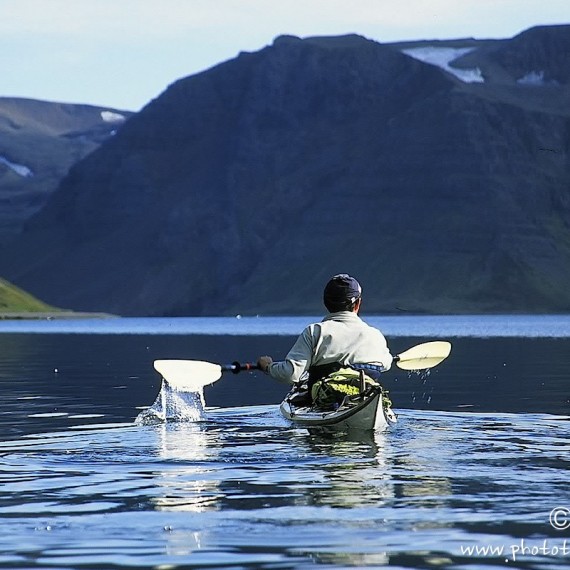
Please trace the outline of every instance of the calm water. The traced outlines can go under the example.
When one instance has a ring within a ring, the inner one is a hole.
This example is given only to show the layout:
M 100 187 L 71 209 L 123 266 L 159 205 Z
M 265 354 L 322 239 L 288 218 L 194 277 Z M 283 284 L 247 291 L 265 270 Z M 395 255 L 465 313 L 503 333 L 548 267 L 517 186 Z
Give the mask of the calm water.
M 392 370 L 384 376 L 400 420 L 391 432 L 334 437 L 316 436 L 290 426 L 278 413 L 276 405 L 284 395 L 284 387 L 262 375 L 229 375 L 205 390 L 207 408 L 202 421 L 137 426 L 134 419 L 156 399 L 162 382 L 151 366 L 155 358 L 185 358 L 224 362 L 254 359 L 259 353 L 285 354 L 295 333 L 280 324 L 243 319 L 204 323 L 204 335 L 197 323 L 162 320 L 108 321 L 96 323 L 0 323 L 0 387 L 4 403 L 0 410 L 0 568 L 309 568 L 568 568 L 570 561 L 570 451 L 570 329 L 566 318 L 505 320 L 477 319 L 438 321 L 443 334 L 432 334 L 428 320 L 383 326 L 394 353 L 426 340 L 446 338 L 453 342 L 452 357 L 425 377 Z

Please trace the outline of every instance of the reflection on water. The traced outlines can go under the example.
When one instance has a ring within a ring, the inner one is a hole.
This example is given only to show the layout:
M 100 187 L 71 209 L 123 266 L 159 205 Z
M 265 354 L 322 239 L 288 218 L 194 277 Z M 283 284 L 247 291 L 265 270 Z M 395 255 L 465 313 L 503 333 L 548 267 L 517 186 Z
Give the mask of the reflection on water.
M 568 416 L 570 340 L 456 339 L 451 359 L 423 379 L 393 370 L 385 377 L 400 418 L 396 427 L 384 433 L 317 435 L 293 427 L 281 417 L 275 404 L 284 390 L 261 375 L 226 376 L 205 392 L 207 408 L 189 395 L 166 390 L 152 366 L 153 359 L 189 357 L 225 363 L 242 354 L 252 341 L 172 338 L 7 335 L 0 353 L 0 389 L 4 397 L 0 409 L 0 506 L 0 568 L 149 568 L 153 567 L 302 568 L 317 564 L 323 567 L 490 568 L 499 567 L 554 569 L 568 567 L 568 556 L 528 554 L 506 564 L 513 542 L 561 547 L 567 532 L 553 529 L 548 515 L 555 506 L 569 506 L 568 482 L 570 422 Z M 252 351 L 278 354 L 287 349 L 291 339 L 256 339 Z M 503 556 L 466 551 L 461 547 L 505 546 Z M 396 352 L 421 340 L 402 339 Z M 152 414 L 153 422 L 134 421 Z
M 161 462 L 166 468 L 157 472 L 155 482 L 161 491 L 161 495 L 154 497 L 152 502 L 156 509 L 167 511 L 186 511 L 198 513 L 215 508 L 221 496 L 219 481 L 210 479 L 211 470 L 206 466 L 215 452 L 215 432 L 208 432 L 202 425 L 187 421 L 178 423 L 165 423 L 155 428 L 155 433 L 158 437 L 156 450 Z
M 389 565 L 415 567 L 436 567 L 442 563 L 494 566 L 496 559 L 466 558 L 460 552 L 460 544 L 511 543 L 514 535 L 534 541 L 561 537 L 548 523 L 549 510 L 567 499 L 568 441 L 570 421 L 547 415 L 501 415 L 415 411 L 402 411 L 398 428 L 389 432 L 322 437 L 290 427 L 270 406 L 209 410 L 202 422 L 170 422 L 141 426 L 131 424 L 40 434 L 0 445 L 1 469 L 0 515 L 11 523 L 0 538 L 0 567 L 106 567 L 119 564 L 134 567 L 167 565 L 199 567 L 217 565 L 258 568 L 301 567 L 313 562 L 330 567 Z M 541 561 L 543 568 L 560 561 L 548 556 Z

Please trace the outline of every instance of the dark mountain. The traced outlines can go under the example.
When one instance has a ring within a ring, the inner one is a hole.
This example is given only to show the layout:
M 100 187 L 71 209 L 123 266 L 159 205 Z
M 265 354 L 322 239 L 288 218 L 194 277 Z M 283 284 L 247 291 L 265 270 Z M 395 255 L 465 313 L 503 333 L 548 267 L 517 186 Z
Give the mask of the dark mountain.
M 113 134 L 132 113 L 85 105 L 66 104 L 16 98 L 0 98 L 0 243 L 7 241 L 20 232 L 25 221 L 42 208 L 49 196 L 57 187 L 72 165 L 90 153 Z
M 537 83 L 561 85 L 567 85 L 570 79 L 570 69 L 568 65 L 570 54 L 570 39 L 569 26 L 562 26 L 539 27 L 533 28 L 520 34 L 508 42 L 502 44 L 492 52 L 492 58 L 506 70 L 515 81 L 525 83 Z
M 271 45 L 177 82 L 124 125 L 120 132 L 75 166 L 21 238 L 3 256 L 4 276 L 54 305 L 132 315 L 191 314 L 320 313 L 322 287 L 331 274 L 351 271 L 365 286 L 365 311 L 475 312 L 508 311 L 570 311 L 570 199 L 568 98 L 566 78 L 553 72 L 551 45 L 563 45 L 560 35 L 570 38 L 570 27 L 533 29 L 511 40 L 478 42 L 471 40 L 434 44 L 433 49 L 470 47 L 449 67 L 431 65 L 402 52 L 403 46 L 383 45 L 357 36 L 313 38 L 280 37 Z M 475 69 L 484 81 L 470 84 L 459 79 L 453 69 Z M 515 63 L 504 54 L 526 52 L 544 57 Z M 534 72 L 538 80 L 517 81 Z

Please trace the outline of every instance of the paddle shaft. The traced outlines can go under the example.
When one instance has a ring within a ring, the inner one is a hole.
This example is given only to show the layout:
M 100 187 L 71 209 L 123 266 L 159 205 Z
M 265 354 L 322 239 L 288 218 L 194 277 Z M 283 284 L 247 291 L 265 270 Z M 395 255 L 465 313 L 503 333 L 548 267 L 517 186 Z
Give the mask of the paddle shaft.
M 222 372 L 231 372 L 235 374 L 243 371 L 247 371 L 260 370 L 260 368 L 257 364 L 249 363 L 241 363 L 237 361 L 230 364 L 220 366 L 221 367 Z M 396 363 L 400 360 L 400 355 L 393 356 L 393 362 Z
M 451 344 L 446 341 L 432 341 L 415 346 L 393 357 L 393 362 L 400 368 L 407 370 L 424 370 L 436 366 L 446 359 L 451 350 Z M 246 371 L 261 370 L 257 364 L 249 363 L 241 363 L 237 361 L 220 367 L 221 372 L 231 372 L 236 374 L 242 371 Z
M 230 364 L 221 367 L 222 372 L 231 372 L 237 375 L 239 372 L 246 371 L 258 370 L 260 369 L 257 364 L 249 363 L 241 363 L 236 361 Z

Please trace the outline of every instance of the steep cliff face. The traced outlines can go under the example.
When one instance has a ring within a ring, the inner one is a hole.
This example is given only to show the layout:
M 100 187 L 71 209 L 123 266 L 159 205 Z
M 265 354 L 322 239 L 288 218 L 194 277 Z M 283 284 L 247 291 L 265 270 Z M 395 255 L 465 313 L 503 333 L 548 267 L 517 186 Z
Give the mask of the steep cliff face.
M 332 273 L 352 271 L 366 287 L 366 311 L 570 311 L 570 207 L 568 163 L 568 121 L 563 114 L 532 109 L 497 92 L 493 85 L 467 86 L 443 70 L 356 35 L 337 38 L 278 38 L 273 45 L 255 53 L 245 53 L 208 71 L 178 81 L 131 119 L 115 137 L 74 167 L 50 201 L 3 262 L 8 277 L 53 304 L 77 309 L 129 314 L 320 313 L 322 285 Z

